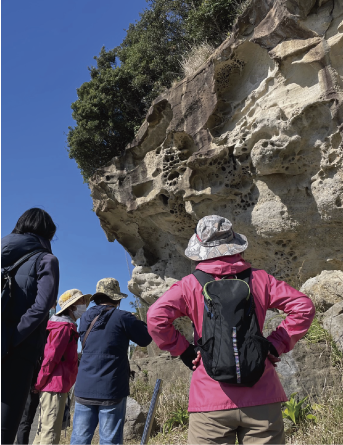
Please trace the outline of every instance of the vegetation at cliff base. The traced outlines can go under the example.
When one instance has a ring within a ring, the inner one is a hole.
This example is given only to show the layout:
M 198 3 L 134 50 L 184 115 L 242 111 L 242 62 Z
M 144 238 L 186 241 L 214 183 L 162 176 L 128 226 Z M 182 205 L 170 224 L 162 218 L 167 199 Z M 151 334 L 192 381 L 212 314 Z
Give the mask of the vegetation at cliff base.
M 247 0 L 147 0 L 148 6 L 140 15 L 140 20 L 129 26 L 126 36 L 121 45 L 109 50 L 102 48 L 98 56 L 94 57 L 97 66 L 88 67 L 91 79 L 80 86 L 77 90 L 78 99 L 71 105 L 73 117 L 76 123 L 74 127 L 69 127 L 67 138 L 69 157 L 76 161 L 86 182 L 97 169 L 103 166 L 115 156 L 120 156 L 142 123 L 152 101 L 165 89 L 170 87 L 172 82 L 183 78 L 182 61 L 186 54 L 191 52 L 193 47 L 206 43 L 215 47 L 225 39 L 237 15 L 241 12 Z
M 315 317 L 306 335 L 305 336 L 305 340 L 309 343 L 326 343 L 330 350 L 330 357 L 332 366 L 338 366 L 342 367 L 343 363 L 343 355 L 332 338 L 328 331 L 325 330 L 319 321 L 317 316 Z

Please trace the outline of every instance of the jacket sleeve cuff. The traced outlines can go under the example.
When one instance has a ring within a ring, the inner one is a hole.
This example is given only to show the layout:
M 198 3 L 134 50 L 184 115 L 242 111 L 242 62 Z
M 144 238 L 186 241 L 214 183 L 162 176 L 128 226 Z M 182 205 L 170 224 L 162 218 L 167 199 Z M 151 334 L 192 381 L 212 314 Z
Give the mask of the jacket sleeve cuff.
M 193 365 L 192 361 L 197 357 L 196 348 L 193 344 L 189 344 L 188 348 L 180 355 L 180 358 L 185 365 L 191 370 L 193 370 Z
M 281 342 L 274 339 L 276 338 L 273 338 L 272 333 L 267 339 L 269 342 L 273 344 L 273 345 L 276 349 L 280 357 L 284 352 L 285 350 L 285 345 Z

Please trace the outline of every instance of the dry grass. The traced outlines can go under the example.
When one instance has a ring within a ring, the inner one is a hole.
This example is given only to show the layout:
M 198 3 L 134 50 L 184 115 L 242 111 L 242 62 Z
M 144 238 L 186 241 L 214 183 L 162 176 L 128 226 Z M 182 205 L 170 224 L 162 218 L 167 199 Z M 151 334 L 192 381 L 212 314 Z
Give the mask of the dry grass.
M 308 401 L 314 408 L 313 413 L 317 419 L 316 423 L 305 421 L 293 428 L 293 431 L 286 435 L 287 444 L 303 445 L 308 444 L 342 444 L 343 442 L 343 370 L 340 363 L 335 363 L 341 372 L 342 380 L 338 381 L 335 387 L 329 388 L 324 388 L 322 396 L 314 398 L 310 395 Z M 175 426 L 168 432 L 162 433 L 163 426 L 171 417 L 173 412 L 187 408 L 188 400 L 188 385 L 183 380 L 178 380 L 166 385 L 161 394 L 156 415 L 156 419 L 162 431 L 150 438 L 149 444 L 187 444 L 188 426 Z M 143 382 L 137 381 L 133 383 L 135 395 L 142 402 L 150 401 L 153 389 L 153 387 Z M 310 331 L 310 337 L 314 342 L 319 334 L 316 326 L 311 334 Z
M 188 428 L 182 427 L 177 427 L 172 429 L 169 433 L 163 434 L 162 432 L 150 438 L 149 442 L 148 443 L 153 445 L 166 444 L 164 445 L 173 444 L 187 444 L 188 430 Z
M 304 338 L 307 342 L 312 343 L 325 343 L 330 349 L 330 355 L 332 367 L 333 366 L 343 367 L 343 354 L 338 348 L 336 344 L 333 340 L 331 336 L 322 326 L 317 316 L 316 316 L 313 321 L 307 333 Z
M 137 401 L 140 405 L 145 406 L 146 406 L 151 403 L 150 402 L 152 398 L 154 388 L 153 386 L 149 384 L 148 380 L 135 379 L 132 381 L 130 381 L 130 397 Z
M 343 382 L 337 382 L 337 386 L 332 388 L 326 388 L 320 398 L 320 405 L 315 405 L 315 400 L 310 399 L 307 401 L 315 407 L 314 413 L 317 418 L 316 423 L 306 421 L 295 427 L 292 433 L 286 434 L 286 443 L 294 445 L 317 444 L 343 444 Z M 157 422 L 161 426 L 169 419 L 171 414 L 181 406 L 183 408 L 187 407 L 188 399 L 188 388 L 184 381 L 179 380 L 168 385 L 163 389 L 159 400 L 159 404 L 156 416 Z M 171 431 L 164 434 L 160 432 L 149 439 L 149 444 L 153 445 L 164 444 L 187 444 L 188 426 L 176 426 Z M 153 392 L 153 387 L 145 382 L 135 381 L 131 388 L 131 397 L 138 399 L 139 403 L 149 403 Z M 60 443 L 64 445 L 69 444 L 72 430 L 72 418 L 71 420 L 71 427 L 68 428 L 66 438 L 63 431 L 62 433 Z M 91 444 L 99 444 L 98 427 Z
M 318 444 L 343 444 L 343 369 L 341 361 L 336 361 L 336 365 L 340 372 L 341 378 L 334 387 L 324 389 L 323 394 L 315 398 L 310 395 L 308 401 L 314 408 L 312 412 L 317 418 L 316 422 L 305 421 L 293 428 L 293 431 L 286 435 L 286 442 L 293 445 Z M 187 444 L 188 425 L 180 425 L 174 424 L 170 431 L 163 431 L 163 425 L 170 425 L 170 420 L 179 417 L 174 414 L 187 411 L 189 385 L 187 381 L 178 379 L 164 385 L 159 400 L 156 416 L 157 423 L 160 428 L 160 432 L 149 439 L 149 444 L 155 445 L 160 444 Z M 132 397 L 141 405 L 149 406 L 153 392 L 153 386 L 149 384 L 147 380 L 137 380 L 131 382 L 130 388 Z M 321 341 L 328 341 L 321 329 L 319 324 L 315 325 L 308 335 L 308 341 L 316 342 Z M 61 444 L 69 444 L 72 428 L 72 417 L 71 426 L 67 431 L 67 436 L 61 435 Z M 98 427 L 91 444 L 99 443 Z
M 179 379 L 176 380 L 168 383 L 163 387 L 159 400 L 159 404 L 156 413 L 156 419 L 158 424 L 162 426 L 170 419 L 172 413 L 179 411 L 188 411 L 188 403 L 189 383 Z
M 182 57 L 180 64 L 184 74 L 184 76 L 188 76 L 194 74 L 197 70 L 211 55 L 214 51 L 214 47 L 206 42 L 204 42 L 194 47 Z
M 287 438 L 287 443 L 292 444 L 343 444 L 343 384 L 338 382 L 337 387 L 326 389 L 320 399 L 320 404 L 316 406 L 313 401 L 315 408 L 313 412 L 317 419 L 316 423 L 312 422 L 304 422 L 298 426 L 294 433 L 290 434 Z
M 171 432 L 167 434 L 159 433 L 155 436 L 149 439 L 149 445 L 187 445 L 188 429 L 182 428 L 174 428 Z M 125 441 L 125 445 L 139 445 L 141 441 L 133 440 Z
M 187 412 L 188 406 L 188 401 L 189 383 L 179 378 L 170 382 L 163 384 L 157 407 L 155 418 L 160 431 L 159 433 L 151 437 L 149 441 L 150 444 L 186 444 L 188 432 L 188 416 Z M 140 380 L 138 379 L 131 382 L 130 387 L 131 397 L 135 399 L 139 404 L 144 405 L 148 408 L 151 400 L 154 388 L 149 384 L 147 380 Z M 179 425 L 177 420 L 181 418 L 186 424 L 184 425 Z M 169 431 L 166 427 L 167 426 L 171 427 Z
M 308 343 L 325 343 L 330 349 L 330 357 L 331 365 L 337 368 L 341 377 L 335 383 L 335 387 L 324 388 L 323 393 L 314 397 L 310 394 L 307 401 L 313 408 L 312 412 L 316 417 L 316 422 L 308 421 L 304 421 L 294 428 L 293 432 L 289 433 L 286 438 L 288 444 L 343 444 L 343 425 L 342 421 L 343 417 L 343 355 L 328 332 L 322 326 L 318 318 L 315 317 L 310 328 L 304 338 Z
M 172 413 L 183 411 L 184 413 L 188 408 L 188 400 L 189 382 L 179 379 L 163 384 L 161 393 L 159 398 L 158 405 L 156 412 L 156 419 L 157 423 L 162 429 L 164 424 L 169 421 L 173 414 Z M 147 407 L 149 406 L 153 393 L 154 387 L 146 381 L 137 379 L 131 382 L 130 387 L 130 396 L 140 404 Z

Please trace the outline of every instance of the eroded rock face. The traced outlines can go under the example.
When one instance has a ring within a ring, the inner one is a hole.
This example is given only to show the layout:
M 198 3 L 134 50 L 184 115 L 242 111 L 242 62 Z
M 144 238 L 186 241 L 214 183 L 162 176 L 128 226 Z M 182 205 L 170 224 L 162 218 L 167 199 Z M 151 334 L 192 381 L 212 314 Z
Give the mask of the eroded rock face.
M 181 81 L 154 101 L 143 125 L 123 156 L 97 172 L 90 182 L 95 210 L 109 241 L 118 240 L 131 255 L 135 267 L 129 289 L 150 304 L 176 281 L 193 270 L 194 266 L 183 254 L 198 220 L 207 214 L 218 214 L 232 220 L 235 230 L 248 236 L 249 246 L 245 256 L 254 266 L 266 269 L 270 273 L 297 286 L 324 270 L 343 269 L 343 56 L 343 0 L 255 0 L 239 20 L 231 36 L 195 74 Z
M 343 352 L 343 301 L 341 301 L 332 306 L 329 310 L 324 313 L 323 320 L 323 327 L 329 332 L 339 349 Z

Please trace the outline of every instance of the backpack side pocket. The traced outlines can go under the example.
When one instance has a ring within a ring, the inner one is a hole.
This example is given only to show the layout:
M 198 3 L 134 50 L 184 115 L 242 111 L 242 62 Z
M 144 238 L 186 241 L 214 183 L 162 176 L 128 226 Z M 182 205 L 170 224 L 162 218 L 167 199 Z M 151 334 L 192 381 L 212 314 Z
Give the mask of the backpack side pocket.
M 246 339 L 241 348 L 239 352 L 239 356 L 241 367 L 241 383 L 246 386 L 252 387 L 259 380 L 263 374 L 265 369 L 265 361 L 268 354 L 269 348 L 269 342 L 265 338 L 258 335 L 249 335 Z
M 214 337 L 210 337 L 203 345 L 203 338 L 198 339 L 197 346 L 196 350 L 199 350 L 201 352 L 201 356 L 205 369 L 209 376 L 213 375 L 212 371 L 213 365 L 213 353 Z

